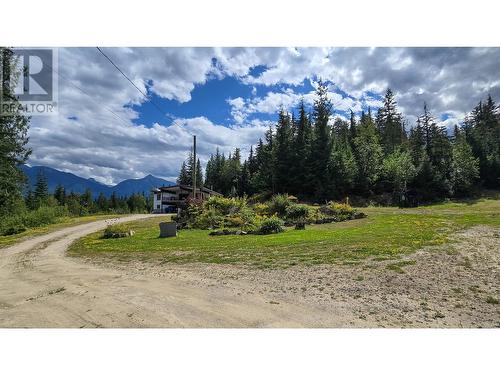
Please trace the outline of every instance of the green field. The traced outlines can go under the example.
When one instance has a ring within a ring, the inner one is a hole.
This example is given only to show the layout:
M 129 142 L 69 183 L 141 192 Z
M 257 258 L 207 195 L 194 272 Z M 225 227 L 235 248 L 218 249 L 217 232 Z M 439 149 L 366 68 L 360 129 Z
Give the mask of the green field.
M 13 235 L 4 236 L 0 236 L 0 248 L 7 247 L 26 239 L 32 237 L 45 234 L 61 228 L 67 227 L 75 225 L 82 224 L 93 221 L 103 220 L 120 216 L 115 214 L 113 215 L 94 215 L 78 217 L 62 217 L 57 219 L 60 220 L 56 223 L 42 226 L 34 228 L 30 228 L 23 232 Z
M 500 226 L 500 200 L 485 199 L 468 203 L 448 203 L 409 209 L 371 207 L 360 209 L 369 216 L 363 219 L 339 223 L 316 225 L 308 225 L 306 230 L 296 230 L 289 228 L 283 233 L 270 235 L 222 236 L 209 236 L 207 230 L 181 230 L 177 238 L 159 238 L 158 223 L 166 218 L 154 218 L 133 223 L 129 225 L 137 233 L 132 237 L 109 239 L 102 239 L 102 232 L 93 234 L 75 242 L 69 250 L 70 256 L 99 257 L 123 261 L 134 259 L 155 260 L 161 263 L 188 263 L 192 262 L 242 264 L 259 267 L 286 267 L 299 264 L 306 265 L 341 263 L 355 263 L 367 257 L 377 260 L 394 259 L 428 245 L 439 245 L 451 240 L 449 235 L 454 232 L 471 226 L 482 225 Z

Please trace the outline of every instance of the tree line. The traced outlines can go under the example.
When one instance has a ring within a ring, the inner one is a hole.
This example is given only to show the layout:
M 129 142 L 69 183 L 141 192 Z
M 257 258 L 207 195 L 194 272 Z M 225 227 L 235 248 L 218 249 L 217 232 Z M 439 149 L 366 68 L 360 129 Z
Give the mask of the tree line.
M 81 216 L 100 213 L 117 213 L 121 214 L 132 213 L 141 213 L 150 212 L 153 207 L 153 199 L 151 193 L 146 196 L 144 192 L 140 194 L 135 193 L 127 197 L 117 196 L 114 191 L 109 198 L 101 192 L 98 197 L 94 199 L 91 189 L 86 189 L 84 193 L 80 194 L 72 192 L 67 192 L 63 185 L 56 186 L 53 194 L 49 194 L 48 183 L 46 177 L 40 172 L 33 189 L 28 189 L 24 199 L 26 208 L 30 210 L 36 210 L 42 207 L 65 207 L 70 215 Z
M 389 197 L 389 202 L 401 205 L 411 205 L 445 198 L 469 196 L 474 190 L 485 188 L 496 189 L 500 187 L 500 116 L 498 107 L 489 95 L 485 102 L 480 102 L 450 135 L 444 127 L 439 125 L 425 104 L 415 124 L 410 129 L 403 115 L 398 108 L 394 93 L 389 88 L 385 94 L 382 107 L 373 115 L 370 109 L 357 117 L 351 110 L 348 122 L 340 118 L 332 119 L 333 111 L 326 83 L 319 82 L 312 111 L 308 111 L 303 101 L 290 113 L 282 108 L 278 110 L 278 120 L 274 130 L 271 126 L 255 147 L 251 147 L 248 158 L 242 162 L 238 147 L 227 156 L 217 150 L 207 162 L 204 185 L 226 195 L 238 196 L 268 193 L 290 193 L 301 199 L 318 202 L 348 197 Z M 194 164 L 191 157 L 183 169 L 192 171 Z

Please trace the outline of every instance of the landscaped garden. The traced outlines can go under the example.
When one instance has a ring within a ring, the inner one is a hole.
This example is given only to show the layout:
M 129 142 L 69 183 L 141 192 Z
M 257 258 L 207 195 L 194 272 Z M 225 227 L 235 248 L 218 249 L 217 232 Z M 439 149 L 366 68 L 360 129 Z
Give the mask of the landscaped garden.
M 341 220 L 355 217 L 357 211 L 344 204 L 333 203 L 323 206 L 311 206 L 299 205 L 288 197 L 285 201 L 282 196 L 265 203 L 249 204 L 238 199 L 219 198 L 208 201 L 202 206 L 190 207 L 196 214 L 185 213 L 178 218 L 182 228 L 174 238 L 159 238 L 158 222 L 165 221 L 166 217 L 159 217 L 128 224 L 128 229 L 135 231 L 133 236 L 107 239 L 103 238 L 103 232 L 92 234 L 74 243 L 69 251 L 69 255 L 76 256 L 108 258 L 121 261 L 134 260 L 155 260 L 164 263 L 187 263 L 194 262 L 240 264 L 259 267 L 287 267 L 295 265 L 338 264 L 356 263 L 369 257 L 375 260 L 397 259 L 403 255 L 426 246 L 443 244 L 450 240 L 451 233 L 476 225 L 500 226 L 500 200 L 490 199 L 460 203 L 452 202 L 406 209 L 391 207 L 368 207 L 361 210 L 367 217 L 357 220 Z M 241 233 L 229 235 L 209 235 L 224 229 Z M 306 223 L 305 231 L 295 229 L 296 223 Z M 271 226 L 270 234 L 262 235 L 262 229 Z M 269 225 L 269 219 L 273 220 L 278 226 Z

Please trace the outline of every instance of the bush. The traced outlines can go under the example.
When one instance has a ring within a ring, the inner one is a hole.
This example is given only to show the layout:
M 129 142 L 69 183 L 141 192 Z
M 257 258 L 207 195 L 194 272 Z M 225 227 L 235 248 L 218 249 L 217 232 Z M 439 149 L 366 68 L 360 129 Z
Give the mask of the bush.
M 123 224 L 113 224 L 115 225 L 110 225 L 105 229 L 103 234 L 103 238 L 115 238 L 126 237 L 130 235 L 131 235 L 131 231 L 128 226 L 127 226 Z
M 245 198 L 228 198 L 217 196 L 211 196 L 205 203 L 204 207 L 209 209 L 213 208 L 223 215 L 231 215 L 236 213 L 247 207 L 247 203 Z
M 23 224 L 28 228 L 36 227 L 51 224 L 58 222 L 60 218 L 69 215 L 68 210 L 63 206 L 49 207 L 43 206 L 34 211 L 30 211 L 23 215 L 22 220 Z
M 222 226 L 224 222 L 224 217 L 216 209 L 212 207 L 213 208 L 206 209 L 200 213 L 197 214 L 194 219 L 193 227 L 201 229 L 205 229 L 218 228 Z
M 342 221 L 349 220 L 353 218 L 356 210 L 348 204 L 342 203 L 330 202 L 325 206 L 320 207 L 320 213 L 330 217 L 334 217 L 336 220 L 334 221 Z
M 294 204 L 287 207 L 286 212 L 286 218 L 291 221 L 295 223 L 300 221 L 303 222 L 308 218 L 310 211 L 308 206 L 307 205 L 299 204 Z
M 258 230 L 259 234 L 268 234 L 279 233 L 284 231 L 283 227 L 284 223 L 282 220 L 275 216 L 263 219 Z
M 268 203 L 268 213 L 271 215 L 276 215 L 281 218 L 285 218 L 286 216 L 286 210 L 292 203 L 289 198 L 290 197 L 286 194 L 277 194 L 272 197 Z
M 60 221 L 61 217 L 68 216 L 68 211 L 65 206 L 48 207 L 44 206 L 32 211 L 26 211 L 10 217 L 5 217 L 0 220 L 0 235 L 11 235 L 23 232 L 27 229 L 56 223 Z

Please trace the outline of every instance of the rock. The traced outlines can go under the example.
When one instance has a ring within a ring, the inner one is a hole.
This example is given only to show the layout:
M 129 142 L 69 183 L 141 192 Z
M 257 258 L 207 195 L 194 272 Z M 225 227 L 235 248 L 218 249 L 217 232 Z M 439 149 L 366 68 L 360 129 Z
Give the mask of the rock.
M 160 233 L 159 237 L 161 238 L 170 237 L 175 237 L 177 234 L 177 223 L 173 222 L 160 222 L 159 225 L 160 229 Z
M 305 223 L 303 222 L 299 222 L 295 224 L 295 229 L 298 230 L 305 230 Z

